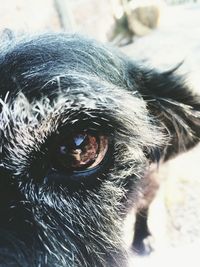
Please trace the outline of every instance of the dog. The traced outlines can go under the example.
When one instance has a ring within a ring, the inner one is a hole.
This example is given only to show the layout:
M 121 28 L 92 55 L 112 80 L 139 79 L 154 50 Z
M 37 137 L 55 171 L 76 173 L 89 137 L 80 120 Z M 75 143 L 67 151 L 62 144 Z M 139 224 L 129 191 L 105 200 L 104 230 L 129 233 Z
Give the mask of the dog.
M 117 49 L 76 34 L 58 33 L 47 33 L 45 34 L 2 38 L 0 53 L 0 204 L 0 266 L 58 267 L 63 266 L 85 267 L 128 266 L 129 251 L 124 245 L 122 228 L 128 213 L 140 200 L 141 194 L 145 195 L 150 188 L 148 184 L 150 170 L 159 164 L 198 144 L 200 133 L 200 100 L 185 83 L 182 77 L 178 76 L 174 70 L 163 72 L 147 68 L 122 54 Z M 148 206 L 138 212 L 136 231 L 132 246 L 143 249 L 143 239 L 149 234 L 145 220 L 148 213 Z M 146 213 L 143 224 L 141 218 L 142 211 Z

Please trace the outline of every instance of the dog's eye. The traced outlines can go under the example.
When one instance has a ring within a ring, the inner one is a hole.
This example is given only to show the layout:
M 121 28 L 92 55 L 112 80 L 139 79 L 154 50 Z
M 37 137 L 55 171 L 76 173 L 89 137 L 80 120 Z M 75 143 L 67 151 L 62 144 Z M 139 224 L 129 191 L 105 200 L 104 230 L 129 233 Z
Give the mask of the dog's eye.
M 53 155 L 52 165 L 53 168 L 67 172 L 74 171 L 76 172 L 86 170 L 92 169 L 96 167 L 101 163 L 105 156 L 108 150 L 108 137 L 103 135 L 91 134 L 86 132 L 82 132 L 73 135 L 67 136 L 62 136 L 61 140 L 57 140 L 54 146 L 52 155 Z

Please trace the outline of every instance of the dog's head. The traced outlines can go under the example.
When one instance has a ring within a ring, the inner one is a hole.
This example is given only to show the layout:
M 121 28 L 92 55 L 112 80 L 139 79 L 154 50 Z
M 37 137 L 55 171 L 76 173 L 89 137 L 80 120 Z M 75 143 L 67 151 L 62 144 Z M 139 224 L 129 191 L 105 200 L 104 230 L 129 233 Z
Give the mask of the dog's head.
M 199 97 L 193 95 L 177 76 L 172 72 L 161 73 L 144 68 L 112 49 L 77 35 L 57 34 L 47 34 L 39 36 L 9 40 L 1 45 L 0 58 L 0 92 L 1 98 L 0 131 L 0 260 L 7 266 L 89 266 L 125 266 L 127 261 L 127 253 L 123 246 L 122 231 L 123 221 L 129 209 L 137 200 L 138 192 L 142 190 L 143 179 L 152 163 L 167 159 L 181 151 L 190 148 L 198 142 L 200 118 L 199 109 Z

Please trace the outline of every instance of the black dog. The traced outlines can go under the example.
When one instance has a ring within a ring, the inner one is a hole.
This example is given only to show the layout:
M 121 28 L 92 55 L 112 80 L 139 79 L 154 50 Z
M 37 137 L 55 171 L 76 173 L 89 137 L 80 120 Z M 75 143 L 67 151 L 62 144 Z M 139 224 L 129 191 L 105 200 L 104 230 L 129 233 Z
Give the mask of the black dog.
M 124 247 L 122 232 L 124 220 L 131 207 L 137 204 L 138 192 L 142 191 L 149 170 L 152 164 L 166 160 L 180 152 L 194 146 L 198 142 L 200 134 L 200 101 L 198 96 L 193 95 L 180 79 L 171 71 L 163 73 L 143 68 L 113 49 L 76 35 L 58 34 L 47 34 L 33 37 L 22 37 L 5 41 L 1 44 L 0 59 L 0 93 L 1 97 L 0 132 L 0 266 L 58 266 L 79 266 L 83 267 L 120 266 L 128 266 L 128 253 Z M 134 243 L 143 242 L 141 232 Z

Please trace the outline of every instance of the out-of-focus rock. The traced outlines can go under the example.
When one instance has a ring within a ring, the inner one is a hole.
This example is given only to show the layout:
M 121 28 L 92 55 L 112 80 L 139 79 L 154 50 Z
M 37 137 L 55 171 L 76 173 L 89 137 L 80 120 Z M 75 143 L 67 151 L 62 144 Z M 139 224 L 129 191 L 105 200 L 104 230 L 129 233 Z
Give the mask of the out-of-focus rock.
M 150 1 L 144 0 L 139 0 L 141 1 L 135 0 L 133 0 L 129 2 L 125 1 L 125 8 L 127 16 L 129 30 L 135 35 L 139 36 L 143 36 L 147 34 L 153 29 L 157 27 L 159 23 L 160 13 L 161 13 L 162 1 L 158 0 L 148 0 Z

